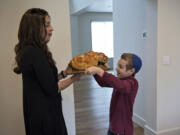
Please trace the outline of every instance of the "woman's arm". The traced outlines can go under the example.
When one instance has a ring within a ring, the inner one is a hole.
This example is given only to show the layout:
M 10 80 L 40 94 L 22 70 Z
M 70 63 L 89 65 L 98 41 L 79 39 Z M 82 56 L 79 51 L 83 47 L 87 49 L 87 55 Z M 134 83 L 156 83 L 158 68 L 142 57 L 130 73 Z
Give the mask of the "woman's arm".
M 58 75 L 58 80 L 64 79 L 65 78 L 69 75 L 70 75 L 71 72 L 69 64 L 66 69 L 61 71 Z
M 65 80 L 61 81 L 58 82 L 58 89 L 59 87 L 58 92 L 60 92 L 69 86 L 74 82 L 79 80 L 81 76 L 82 75 L 78 74 L 76 75 L 75 75 Z
M 67 76 L 66 72 L 62 70 L 58 75 L 58 80 L 60 80 L 66 78 Z

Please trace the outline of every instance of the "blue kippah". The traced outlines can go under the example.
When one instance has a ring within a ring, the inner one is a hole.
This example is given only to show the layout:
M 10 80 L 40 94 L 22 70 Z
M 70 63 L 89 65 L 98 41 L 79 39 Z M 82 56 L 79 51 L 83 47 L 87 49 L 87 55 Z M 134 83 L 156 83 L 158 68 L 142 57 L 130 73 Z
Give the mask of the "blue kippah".
M 133 55 L 132 59 L 133 57 L 133 65 L 135 69 L 136 74 L 139 70 L 140 70 L 142 65 L 142 61 L 141 58 L 134 54 Z

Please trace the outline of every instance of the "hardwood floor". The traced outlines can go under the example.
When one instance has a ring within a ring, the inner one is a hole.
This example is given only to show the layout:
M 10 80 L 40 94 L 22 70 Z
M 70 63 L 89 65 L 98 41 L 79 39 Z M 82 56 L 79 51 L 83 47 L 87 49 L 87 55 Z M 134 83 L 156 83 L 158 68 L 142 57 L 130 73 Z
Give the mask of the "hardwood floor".
M 82 77 L 80 81 L 74 83 L 74 92 L 75 106 L 75 110 L 76 130 L 76 135 L 105 135 L 107 134 L 109 119 L 109 108 L 112 90 L 112 88 L 101 88 L 96 82 L 92 76 L 87 75 Z M 134 135 L 144 135 L 143 132 L 143 128 L 140 127 L 136 124 L 134 124 Z

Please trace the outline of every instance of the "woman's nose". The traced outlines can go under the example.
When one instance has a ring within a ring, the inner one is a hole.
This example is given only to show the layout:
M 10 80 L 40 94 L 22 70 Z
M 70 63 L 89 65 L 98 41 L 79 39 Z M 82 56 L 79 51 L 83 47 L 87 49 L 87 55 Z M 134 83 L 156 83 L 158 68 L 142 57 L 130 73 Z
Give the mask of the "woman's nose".
M 50 30 L 53 31 L 54 31 L 54 29 L 52 25 Z

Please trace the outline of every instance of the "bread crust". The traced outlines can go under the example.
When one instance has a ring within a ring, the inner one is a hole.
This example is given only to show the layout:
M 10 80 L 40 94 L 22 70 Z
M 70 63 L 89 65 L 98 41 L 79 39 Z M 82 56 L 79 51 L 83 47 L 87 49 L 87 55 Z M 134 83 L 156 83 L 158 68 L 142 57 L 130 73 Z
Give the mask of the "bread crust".
M 79 70 L 84 70 L 89 67 L 93 66 L 97 66 L 98 62 L 98 60 L 94 57 L 92 57 L 88 55 L 80 54 L 82 55 L 79 55 L 75 57 L 71 60 L 71 65 L 74 69 Z
M 98 52 L 90 51 L 84 54 L 81 54 L 75 57 L 71 60 L 70 65 L 72 68 L 76 70 L 83 71 L 87 68 L 93 66 L 98 66 L 99 62 L 102 65 L 104 65 L 106 62 L 107 64 L 108 58 L 104 53 Z
M 99 61 L 97 62 L 105 63 L 103 64 L 107 63 L 108 59 L 108 58 L 104 53 L 100 52 L 88 51 L 90 52 L 85 53 L 85 55 L 89 55 L 89 56 L 94 57 Z

